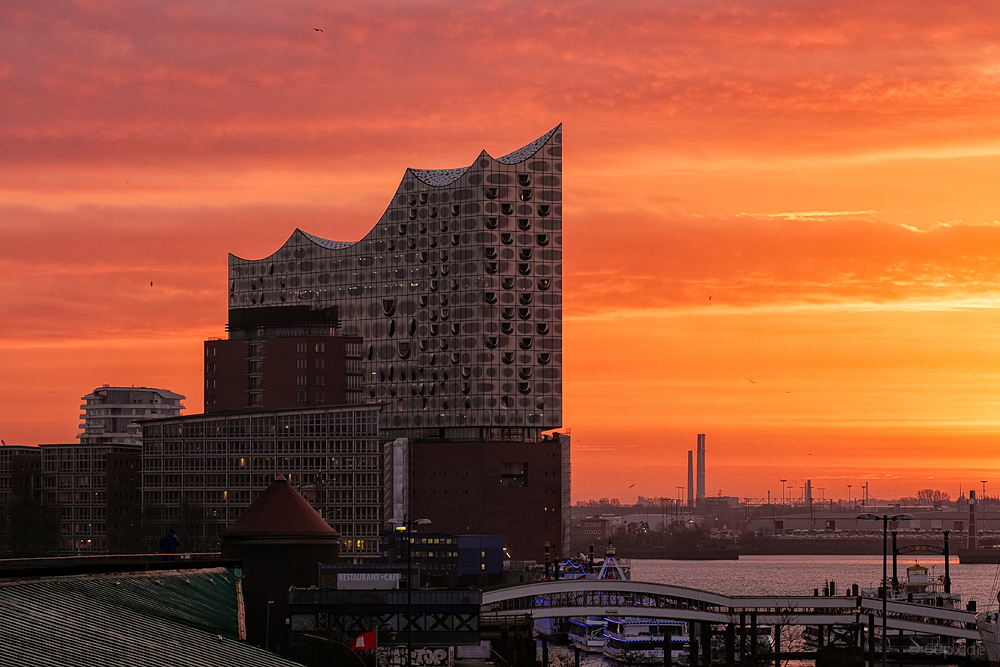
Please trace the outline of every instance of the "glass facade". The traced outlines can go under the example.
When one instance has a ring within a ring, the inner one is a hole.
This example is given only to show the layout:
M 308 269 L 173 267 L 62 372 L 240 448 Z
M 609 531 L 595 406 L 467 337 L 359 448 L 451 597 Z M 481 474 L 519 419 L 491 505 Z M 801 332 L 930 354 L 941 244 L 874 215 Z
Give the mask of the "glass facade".
M 562 426 L 562 134 L 560 126 L 523 148 L 496 160 L 484 152 L 467 168 L 443 170 L 408 169 L 382 218 L 364 238 L 354 243 L 331 241 L 297 230 L 277 252 L 261 260 L 229 259 L 230 338 L 249 338 L 308 334 L 339 327 L 339 334 L 362 337 L 363 398 L 382 405 L 382 432 L 391 436 L 434 437 L 457 440 L 536 440 L 541 432 Z

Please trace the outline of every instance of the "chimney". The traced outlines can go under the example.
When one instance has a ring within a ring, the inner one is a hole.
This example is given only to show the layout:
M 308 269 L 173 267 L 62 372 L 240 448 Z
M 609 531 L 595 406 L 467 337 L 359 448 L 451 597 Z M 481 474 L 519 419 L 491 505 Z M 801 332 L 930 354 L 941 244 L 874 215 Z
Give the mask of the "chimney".
M 705 434 L 698 434 L 697 439 L 697 501 L 700 507 L 703 503 L 706 497 L 705 480 L 705 467 L 706 463 L 705 456 Z
M 976 509 L 977 502 L 976 497 L 975 490 L 970 490 L 968 502 L 969 510 L 968 542 L 967 549 L 978 549 L 978 535 Z
M 687 488 L 687 502 L 689 511 L 694 509 L 695 490 L 694 487 L 694 474 L 693 453 L 690 449 L 687 453 L 688 457 Z

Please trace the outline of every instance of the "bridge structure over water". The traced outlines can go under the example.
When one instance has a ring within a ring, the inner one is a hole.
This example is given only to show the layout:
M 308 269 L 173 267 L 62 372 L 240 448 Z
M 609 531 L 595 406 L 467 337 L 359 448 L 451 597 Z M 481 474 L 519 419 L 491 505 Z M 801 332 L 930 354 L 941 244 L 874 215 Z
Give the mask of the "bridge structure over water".
M 870 646 L 876 645 L 875 629 L 882 627 L 882 600 L 852 596 L 733 596 L 666 584 L 616 580 L 567 580 L 534 583 L 483 592 L 481 624 L 495 625 L 527 619 L 592 616 L 665 618 L 690 622 L 703 639 L 703 648 L 708 658 L 707 636 L 725 634 L 731 655 L 734 629 L 740 627 L 741 637 L 754 636 L 759 626 L 824 626 L 868 628 Z M 979 639 L 974 612 L 890 600 L 887 605 L 885 622 L 889 636 L 896 633 L 920 633 L 945 638 L 944 643 L 953 647 L 960 641 L 964 653 Z M 712 630 L 713 626 L 725 626 L 724 630 Z M 774 653 L 782 652 L 779 644 Z

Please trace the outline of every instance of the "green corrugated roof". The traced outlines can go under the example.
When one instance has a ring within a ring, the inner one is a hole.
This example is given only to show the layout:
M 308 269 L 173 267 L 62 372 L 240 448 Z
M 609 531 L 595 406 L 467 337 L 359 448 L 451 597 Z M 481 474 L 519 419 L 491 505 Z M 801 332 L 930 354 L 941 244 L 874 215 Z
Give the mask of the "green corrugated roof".
M 238 639 L 236 579 L 230 569 L 210 569 L 93 576 L 54 577 L 31 581 L 0 583 L 0 665 L 46 666 L 113 665 L 132 667 L 179 665 L 293 666 L 297 664 Z

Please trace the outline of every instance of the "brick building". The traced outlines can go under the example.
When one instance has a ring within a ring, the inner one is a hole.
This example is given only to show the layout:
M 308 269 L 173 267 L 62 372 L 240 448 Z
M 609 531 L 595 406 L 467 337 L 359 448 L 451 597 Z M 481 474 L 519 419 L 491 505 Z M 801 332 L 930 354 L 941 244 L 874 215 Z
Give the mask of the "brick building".
M 362 339 L 357 337 L 337 337 L 330 335 L 311 335 L 253 339 L 208 340 L 204 344 L 205 360 L 204 369 L 205 387 L 204 412 L 209 413 L 252 407 L 272 408 L 354 404 L 362 404 Z
M 414 517 L 431 519 L 434 531 L 459 534 L 478 533 L 502 535 L 509 554 L 514 560 L 543 560 L 545 543 L 551 544 L 556 553 L 567 555 L 561 545 L 569 545 L 569 511 L 569 480 L 564 477 L 569 471 L 569 438 L 558 434 L 535 442 L 440 442 L 416 443 L 412 445 L 413 466 L 412 503 Z

